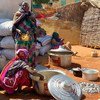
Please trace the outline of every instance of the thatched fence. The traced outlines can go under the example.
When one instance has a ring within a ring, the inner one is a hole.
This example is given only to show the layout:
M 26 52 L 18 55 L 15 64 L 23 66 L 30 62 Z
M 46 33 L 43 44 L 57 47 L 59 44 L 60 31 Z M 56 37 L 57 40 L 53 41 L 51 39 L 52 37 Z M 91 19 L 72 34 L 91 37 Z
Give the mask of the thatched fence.
M 100 9 L 99 8 L 95 8 L 91 6 L 85 13 L 84 15 L 82 24 L 81 29 L 81 44 L 84 46 L 95 48 L 100 48 Z
M 62 7 L 57 10 L 58 14 L 58 18 L 62 20 L 71 21 L 76 23 L 77 25 L 78 23 L 79 28 L 81 26 L 84 14 L 85 10 L 80 6 L 81 4 L 81 2 L 77 3 L 75 3 Z
M 80 29 L 81 27 L 80 38 L 80 44 L 84 46 L 95 48 L 100 48 L 100 9 L 92 6 L 89 2 L 88 5 L 89 3 L 89 8 L 87 10 L 85 9 L 81 6 L 81 2 L 78 3 L 72 4 L 71 4 L 61 8 L 59 8 L 57 12 L 58 12 L 58 15 L 59 19 L 65 20 L 69 21 L 74 22 L 79 26 Z

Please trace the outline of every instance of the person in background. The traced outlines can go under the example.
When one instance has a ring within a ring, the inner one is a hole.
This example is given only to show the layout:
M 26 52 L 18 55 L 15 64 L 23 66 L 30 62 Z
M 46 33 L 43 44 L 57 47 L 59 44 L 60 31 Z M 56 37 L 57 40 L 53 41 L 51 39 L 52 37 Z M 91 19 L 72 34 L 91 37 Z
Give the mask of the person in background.
M 31 13 L 29 10 L 29 4 L 26 2 L 22 2 L 19 7 L 19 10 L 14 14 L 13 23 L 13 28 L 12 35 L 15 41 L 15 47 L 16 51 L 19 49 L 24 48 L 28 50 L 29 52 L 29 57 L 28 61 L 30 66 L 34 66 L 36 61 L 35 60 L 35 55 L 34 53 L 36 49 L 36 40 L 37 42 L 36 34 L 35 30 L 37 26 L 36 23 L 35 14 Z
M 43 37 L 47 34 L 45 30 L 39 26 L 37 26 L 36 32 L 37 34 L 36 35 L 39 39 L 39 37 Z
M 74 54 L 72 55 L 75 55 L 79 52 L 74 52 L 70 49 L 72 49 L 71 43 L 70 42 L 64 43 L 64 39 L 60 38 L 58 33 L 57 32 L 53 32 L 51 42 L 51 49 L 58 49 L 59 47 L 60 46 L 61 46 L 70 51 Z
M 53 32 L 51 40 L 51 48 L 54 49 L 55 49 L 59 48 L 59 46 L 64 44 L 63 41 L 63 40 L 65 40 L 60 38 L 58 33 L 57 32 Z
M 27 50 L 25 49 L 19 49 L 16 53 L 16 57 L 14 58 L 9 62 L 8 63 L 4 68 L 2 71 L 0 75 L 0 87 L 4 89 L 8 94 L 12 94 L 16 92 L 17 91 L 21 90 L 22 85 L 23 86 L 27 86 L 30 87 L 32 86 L 31 82 L 32 84 L 32 81 L 30 77 L 30 74 L 35 76 L 39 76 L 41 81 L 42 80 L 44 79 L 44 76 L 40 74 L 35 70 L 34 70 L 30 67 L 29 67 L 27 63 L 29 61 L 27 61 L 29 54 Z

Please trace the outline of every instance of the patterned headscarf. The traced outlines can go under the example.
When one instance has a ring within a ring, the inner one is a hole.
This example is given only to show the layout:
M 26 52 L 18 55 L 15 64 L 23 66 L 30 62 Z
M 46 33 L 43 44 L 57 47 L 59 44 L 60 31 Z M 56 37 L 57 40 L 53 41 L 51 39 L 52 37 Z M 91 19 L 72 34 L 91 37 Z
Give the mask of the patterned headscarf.
M 27 55 L 28 57 L 29 53 L 27 49 L 17 49 L 19 50 L 15 53 L 18 55 L 20 51 L 21 53 L 21 51 L 25 53 L 26 57 Z
M 59 34 L 57 32 L 53 32 L 52 37 L 52 38 L 56 38 L 55 39 L 59 37 Z
M 52 37 L 53 40 L 54 38 L 57 42 L 61 42 L 61 38 L 60 40 L 59 35 L 57 32 L 53 32 Z
M 19 10 L 20 12 L 24 12 L 23 5 L 23 4 L 27 4 L 27 5 L 29 4 L 25 1 L 23 1 L 23 2 L 19 4 Z

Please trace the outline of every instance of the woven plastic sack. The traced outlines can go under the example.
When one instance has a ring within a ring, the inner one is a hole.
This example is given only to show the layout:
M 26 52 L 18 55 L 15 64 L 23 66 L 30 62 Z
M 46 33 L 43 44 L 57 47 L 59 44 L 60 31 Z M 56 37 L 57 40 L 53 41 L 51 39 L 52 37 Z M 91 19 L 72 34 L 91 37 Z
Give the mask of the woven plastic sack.
M 46 36 L 38 38 L 38 39 L 42 44 L 44 46 L 51 42 L 51 36 L 47 35 Z
M 48 52 L 51 48 L 51 44 L 48 44 L 42 47 L 41 48 L 39 51 L 40 55 L 43 55 Z
M 15 55 L 15 50 L 11 49 L 4 49 L 3 48 L 2 53 L 7 59 L 12 59 Z
M 13 40 L 12 36 L 7 36 L 3 38 L 0 42 L 0 47 L 5 48 L 14 49 L 15 47 L 14 38 Z
M 5 56 L 0 53 L 0 72 L 6 64 L 7 63 L 6 58 Z
M 7 21 L 0 24 L 0 36 L 4 36 L 11 35 L 12 31 L 12 29 L 13 21 Z
M 0 20 L 0 24 L 7 21 L 10 21 L 10 19 L 5 19 L 1 18 Z

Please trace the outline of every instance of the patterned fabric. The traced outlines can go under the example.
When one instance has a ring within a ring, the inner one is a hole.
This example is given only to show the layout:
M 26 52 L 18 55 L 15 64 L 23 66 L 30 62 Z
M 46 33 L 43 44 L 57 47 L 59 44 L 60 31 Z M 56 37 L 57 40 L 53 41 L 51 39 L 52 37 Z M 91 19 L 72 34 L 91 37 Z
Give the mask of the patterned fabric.
M 25 86 L 30 86 L 31 82 L 31 80 L 29 76 L 29 72 L 27 70 L 23 69 L 19 71 L 12 77 L 5 77 L 3 81 L 0 80 L 0 86 L 7 91 L 8 94 L 13 94 L 18 87 Z
M 15 53 L 18 54 L 21 52 L 21 51 L 25 53 L 26 57 L 27 56 L 29 55 L 29 51 L 28 53 L 27 49 L 17 49 L 19 50 Z
M 29 73 L 26 69 L 26 67 L 29 67 L 24 61 L 20 60 L 21 59 L 17 56 L 14 58 L 10 61 L 9 61 L 2 71 L 0 75 L 0 86 L 4 89 L 10 94 L 14 93 L 14 92 L 18 87 L 25 86 L 30 86 L 31 82 L 31 80 L 29 76 Z M 26 53 L 25 48 L 24 50 L 26 55 L 27 55 L 27 51 Z M 22 49 L 17 52 L 18 54 Z
M 28 31 L 32 30 L 33 27 L 33 30 L 35 26 L 33 25 L 31 20 L 27 19 L 28 20 L 25 20 L 21 23 L 19 24 L 18 29 L 20 29 L 22 33 L 26 33 Z
M 6 65 L 3 69 L 0 75 L 0 79 L 1 81 L 4 80 L 5 77 L 7 72 L 9 69 L 17 59 L 16 57 L 14 58 L 6 64 Z
M 42 43 L 42 46 L 44 46 L 51 42 L 51 39 L 52 37 L 48 35 L 46 35 L 37 39 Z
M 60 37 L 59 39 L 59 34 L 57 32 L 53 32 L 51 41 L 52 41 L 53 41 L 53 40 L 57 42 L 55 43 L 53 43 L 51 42 L 51 46 L 52 49 L 56 49 L 59 48 L 60 45 L 63 45 L 63 41 L 62 41 Z
M 21 60 L 18 60 L 14 62 L 12 66 L 8 69 L 6 76 L 10 76 L 10 77 L 14 75 L 15 75 L 15 73 L 22 69 L 27 68 L 25 67 L 29 67 L 25 62 Z
M 15 47 L 16 51 L 19 49 L 25 48 L 26 49 L 29 51 L 29 58 L 28 62 L 29 60 L 29 65 L 32 65 L 34 62 L 34 51 L 36 50 L 35 47 L 35 39 L 36 41 L 35 35 L 35 31 L 36 25 L 28 18 L 30 17 L 26 17 L 22 19 L 20 23 L 19 21 L 18 24 L 16 24 L 17 29 L 21 30 L 22 34 L 27 34 L 28 31 L 30 35 L 30 40 L 29 41 L 25 41 L 21 40 L 21 35 L 19 35 L 16 31 L 15 38 Z
M 29 42 L 25 41 L 17 41 L 15 45 L 16 45 L 17 49 L 27 49 L 29 52 L 29 57 L 28 62 L 30 66 L 32 64 L 36 62 L 34 60 L 35 58 L 36 44 L 34 43 L 31 42 L 33 41 L 27 41 Z

